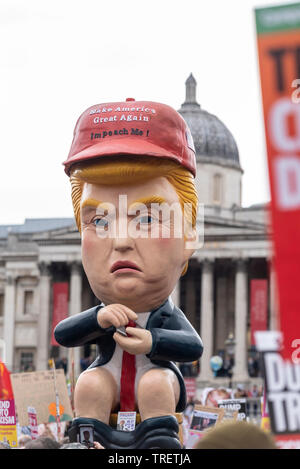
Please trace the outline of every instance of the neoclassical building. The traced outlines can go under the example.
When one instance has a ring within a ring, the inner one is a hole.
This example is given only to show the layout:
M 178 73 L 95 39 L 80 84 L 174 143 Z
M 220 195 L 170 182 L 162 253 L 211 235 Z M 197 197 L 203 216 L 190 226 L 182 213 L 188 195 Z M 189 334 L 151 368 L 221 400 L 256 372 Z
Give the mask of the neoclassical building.
M 213 380 L 209 359 L 216 354 L 225 354 L 226 341 L 230 334 L 234 337 L 234 381 L 245 381 L 249 379 L 247 368 L 248 355 L 251 350 L 251 280 L 264 279 L 267 285 L 266 316 L 266 328 L 276 329 L 276 292 L 274 272 L 272 266 L 272 250 L 269 238 L 269 209 L 266 203 L 243 208 L 241 201 L 242 174 L 237 144 L 229 130 L 217 117 L 202 109 L 196 98 L 196 81 L 191 74 L 186 83 L 186 98 L 179 111 L 190 127 L 194 139 L 197 161 L 197 172 L 196 183 L 200 201 L 204 206 L 204 243 L 202 248 L 196 251 L 189 263 L 188 273 L 181 278 L 172 295 L 174 302 L 180 306 L 203 339 L 204 348 L 199 379 L 203 383 Z M 14 372 L 30 369 L 43 370 L 47 368 L 49 358 L 70 357 L 70 352 L 51 343 L 53 315 L 66 314 L 73 315 L 99 303 L 90 288 L 81 264 L 80 237 L 73 217 L 60 219 L 26 219 L 23 225 L 0 226 L 0 358 L 4 359 L 9 369 Z M 94 354 L 93 346 L 86 346 L 74 350 L 76 374 L 80 371 L 80 359 Z M 64 285 L 61 297 L 56 285 Z M 66 191 L 70 190 L 66 181 Z

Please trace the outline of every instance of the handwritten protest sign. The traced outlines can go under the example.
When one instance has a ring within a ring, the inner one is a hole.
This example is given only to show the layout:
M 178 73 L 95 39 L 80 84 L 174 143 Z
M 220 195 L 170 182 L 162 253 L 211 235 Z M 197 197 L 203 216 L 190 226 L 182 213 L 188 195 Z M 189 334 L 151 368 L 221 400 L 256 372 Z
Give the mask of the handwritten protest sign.
M 50 422 L 55 422 L 56 414 L 54 376 L 52 371 L 40 371 L 36 372 L 11 374 L 11 378 L 18 418 L 20 425 L 24 426 L 28 425 L 28 407 L 34 407 L 36 411 L 38 424 Z M 64 371 L 60 369 L 56 371 L 56 381 L 60 404 L 61 421 L 71 420 L 73 416 L 70 400 L 68 393 Z

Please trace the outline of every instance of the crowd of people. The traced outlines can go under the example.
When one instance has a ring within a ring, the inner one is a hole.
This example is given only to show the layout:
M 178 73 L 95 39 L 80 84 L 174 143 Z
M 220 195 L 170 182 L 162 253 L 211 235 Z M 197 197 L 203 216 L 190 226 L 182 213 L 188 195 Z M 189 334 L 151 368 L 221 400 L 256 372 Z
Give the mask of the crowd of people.
M 227 421 L 221 425 L 215 426 L 207 429 L 201 438 L 194 447 L 194 449 L 278 449 L 276 442 L 272 435 L 264 431 L 257 426 L 251 423 L 243 421 Z M 70 442 L 66 435 L 59 443 L 53 436 L 46 435 L 42 435 L 33 440 L 30 435 L 22 435 L 18 441 L 18 447 L 13 449 L 24 449 L 30 450 L 35 449 L 105 449 L 99 442 L 94 442 L 92 446 L 77 442 Z M 0 449 L 12 449 L 8 444 L 0 441 Z
M 90 444 L 86 445 L 82 443 L 76 442 L 70 442 L 67 432 L 68 430 L 68 426 L 65 427 L 65 431 L 61 438 L 57 439 L 46 424 L 44 432 L 37 437 L 38 438 L 32 436 L 30 430 L 28 432 L 29 427 L 23 428 L 22 426 L 22 430 L 26 433 L 20 433 L 18 440 L 18 447 L 11 447 L 8 443 L 4 441 L 0 441 L 0 449 L 104 449 L 100 443 L 95 441 L 92 445 Z
M 204 388 L 201 393 L 197 393 L 197 398 L 189 399 L 187 407 L 183 415 L 183 424 L 188 421 L 196 404 L 217 409 L 219 400 L 233 399 L 254 398 L 258 401 L 263 395 L 263 388 L 254 383 L 251 387 L 246 387 L 242 382 L 233 388 L 219 387 Z M 256 441 L 260 441 L 261 444 L 271 448 L 275 444 L 270 436 L 260 438 L 262 430 L 256 425 L 246 427 L 239 425 L 243 422 L 230 422 L 238 424 L 237 431 L 235 426 L 228 427 L 231 433 L 230 439 L 227 432 L 225 439 L 223 435 L 223 429 L 219 429 L 217 425 L 208 426 L 207 431 L 199 443 L 194 446 L 194 448 L 205 449 L 203 448 L 239 447 L 244 447 L 240 438 L 244 430 L 245 436 L 249 431 L 254 437 L 250 440 L 254 446 Z M 31 435 L 30 428 L 26 427 L 19 428 L 18 443 L 17 449 L 104 449 L 100 443 L 95 442 L 91 445 L 70 442 L 67 431 L 68 423 L 64 428 L 62 437 L 58 439 L 50 430 L 47 424 L 37 438 Z M 192 377 L 196 378 L 199 373 L 199 361 L 189 363 L 185 363 L 180 366 L 183 375 L 188 378 Z M 64 358 L 55 360 L 55 365 L 57 369 L 62 368 L 67 374 L 67 359 Z M 81 361 L 81 369 L 87 369 L 93 357 L 89 357 Z M 0 445 L 0 449 L 13 449 L 8 444 L 2 441 Z M 256 413 L 261 413 L 261 406 L 256 404 Z M 188 448 L 185 441 L 182 448 Z M 243 424 L 249 423 L 249 419 Z

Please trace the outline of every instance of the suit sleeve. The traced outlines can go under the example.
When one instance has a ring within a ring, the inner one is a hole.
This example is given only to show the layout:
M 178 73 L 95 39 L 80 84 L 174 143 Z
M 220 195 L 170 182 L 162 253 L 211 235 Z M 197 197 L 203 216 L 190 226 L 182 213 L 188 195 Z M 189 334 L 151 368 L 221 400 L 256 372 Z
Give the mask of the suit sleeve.
M 152 340 L 153 343 L 151 351 L 147 356 L 149 358 L 155 360 L 183 362 L 195 361 L 201 357 L 203 350 L 203 345 L 200 337 L 181 311 L 177 309 L 177 313 L 170 317 L 161 328 L 151 328 Z
M 88 310 L 65 319 L 57 325 L 54 331 L 54 335 L 57 342 L 61 345 L 67 347 L 74 347 L 83 345 L 89 343 L 94 343 L 103 336 L 112 335 L 115 331 L 115 327 L 110 327 L 106 329 L 101 328 L 97 320 L 97 314 L 99 310 L 99 307 L 95 307 Z

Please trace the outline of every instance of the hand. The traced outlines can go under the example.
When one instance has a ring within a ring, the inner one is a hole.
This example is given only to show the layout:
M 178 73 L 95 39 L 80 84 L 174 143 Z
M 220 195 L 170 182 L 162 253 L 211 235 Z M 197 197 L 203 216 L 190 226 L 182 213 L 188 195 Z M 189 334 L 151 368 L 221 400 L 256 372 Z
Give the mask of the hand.
M 104 447 L 98 442 L 96 441 L 92 444 L 94 445 L 87 449 L 104 449 Z
M 100 308 L 97 314 L 97 320 L 100 326 L 105 329 L 111 326 L 118 328 L 127 325 L 130 320 L 136 321 L 138 317 L 134 311 L 127 307 L 121 304 L 111 304 L 101 308 Z
M 127 327 L 125 332 L 131 336 L 126 337 L 122 335 L 117 332 L 113 335 L 114 340 L 119 344 L 121 348 L 129 353 L 136 355 L 139 354 L 147 354 L 151 352 L 152 346 L 152 335 L 150 331 L 146 329 Z

